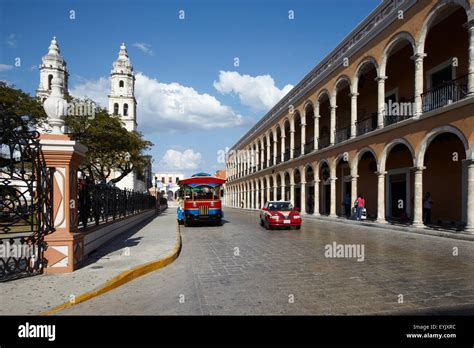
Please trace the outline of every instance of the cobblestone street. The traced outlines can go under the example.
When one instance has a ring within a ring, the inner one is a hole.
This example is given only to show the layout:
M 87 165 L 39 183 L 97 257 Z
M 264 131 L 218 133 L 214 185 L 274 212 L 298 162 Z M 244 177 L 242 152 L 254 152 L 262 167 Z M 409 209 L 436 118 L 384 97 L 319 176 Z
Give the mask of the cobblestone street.
M 474 313 L 474 303 L 474 243 L 386 230 L 305 219 L 301 231 L 291 230 L 266 231 L 259 226 L 256 213 L 227 208 L 226 224 L 222 227 L 182 227 L 183 248 L 180 257 L 171 265 L 129 283 L 104 295 L 62 311 L 58 314 L 156 314 L 160 315 L 187 314 L 288 314 L 292 315 L 305 314 L 325 315 L 334 314 L 429 314 Z M 334 242 L 341 244 L 362 244 L 365 248 L 365 259 L 361 263 L 355 258 L 325 258 L 325 246 Z M 459 256 L 453 256 L 453 247 L 458 247 Z

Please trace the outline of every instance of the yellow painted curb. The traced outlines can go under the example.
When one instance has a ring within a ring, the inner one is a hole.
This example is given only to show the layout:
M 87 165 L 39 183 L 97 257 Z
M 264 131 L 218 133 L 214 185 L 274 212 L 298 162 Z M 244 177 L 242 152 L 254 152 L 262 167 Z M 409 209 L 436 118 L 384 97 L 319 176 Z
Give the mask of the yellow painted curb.
M 87 292 L 76 297 L 74 302 L 68 301 L 49 310 L 40 314 L 40 315 L 45 316 L 53 314 L 64 309 L 86 301 L 103 294 L 114 289 L 139 277 L 156 270 L 164 267 L 173 262 L 179 255 L 181 248 L 181 237 L 179 224 L 177 223 L 176 233 L 177 231 L 176 243 L 171 253 L 164 258 L 141 265 L 137 266 L 132 269 L 122 273 L 110 280 L 98 289 Z

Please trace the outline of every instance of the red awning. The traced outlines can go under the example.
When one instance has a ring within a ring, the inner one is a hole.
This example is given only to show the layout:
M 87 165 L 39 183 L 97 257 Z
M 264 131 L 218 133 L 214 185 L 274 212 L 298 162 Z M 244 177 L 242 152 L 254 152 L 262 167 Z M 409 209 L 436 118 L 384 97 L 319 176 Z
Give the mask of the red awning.
M 193 177 L 181 180 L 178 183 L 178 185 L 183 185 L 202 184 L 209 184 L 220 185 L 225 183 L 227 181 L 224 179 L 222 179 L 210 176 L 202 176 L 198 177 Z

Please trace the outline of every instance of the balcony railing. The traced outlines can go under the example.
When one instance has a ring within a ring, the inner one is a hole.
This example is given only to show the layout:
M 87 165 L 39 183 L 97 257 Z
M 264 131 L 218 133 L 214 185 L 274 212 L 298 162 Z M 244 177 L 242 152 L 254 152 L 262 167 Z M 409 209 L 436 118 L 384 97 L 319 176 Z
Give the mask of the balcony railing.
M 312 138 L 309 140 L 310 141 L 306 143 L 304 147 L 305 149 L 305 154 L 307 154 L 313 151 L 314 149 L 314 138 Z
M 279 165 L 277 164 L 281 163 L 281 155 L 279 154 L 276 158 L 276 165 Z
M 325 148 L 329 146 L 330 144 L 330 140 L 329 136 L 321 136 L 323 137 L 319 137 L 318 145 L 318 149 L 320 150 Z
M 293 157 L 296 158 L 300 156 L 301 154 L 301 147 L 296 147 L 295 149 L 294 147 L 293 153 Z
M 288 149 L 286 152 L 285 150 L 284 157 L 284 161 L 288 161 L 290 158 L 290 153 Z
M 335 131 L 335 141 L 336 143 L 340 143 L 350 138 L 350 127 L 346 127 Z
M 464 76 L 455 80 L 445 82 L 441 85 L 437 87 L 430 89 L 426 91 L 422 94 L 422 108 L 423 112 L 428 112 L 450 104 L 456 102 L 465 98 L 467 94 L 467 76 Z
M 372 131 L 376 129 L 377 123 L 377 113 L 372 113 L 371 116 L 357 121 L 356 123 L 357 133 L 358 136 L 365 134 Z

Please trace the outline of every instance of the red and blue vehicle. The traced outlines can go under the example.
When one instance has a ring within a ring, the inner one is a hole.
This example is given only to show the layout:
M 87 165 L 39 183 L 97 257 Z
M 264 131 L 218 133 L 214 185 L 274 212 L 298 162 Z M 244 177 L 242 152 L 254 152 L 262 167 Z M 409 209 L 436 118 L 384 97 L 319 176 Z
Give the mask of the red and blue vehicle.
M 218 178 L 206 173 L 197 173 L 190 177 L 179 181 L 178 183 L 180 187 L 179 196 L 179 206 L 177 210 L 177 218 L 179 223 L 188 226 L 193 223 L 198 223 L 202 222 L 213 223 L 218 225 L 222 225 L 224 214 L 222 210 L 222 203 L 220 197 L 221 186 L 225 183 L 225 179 Z

